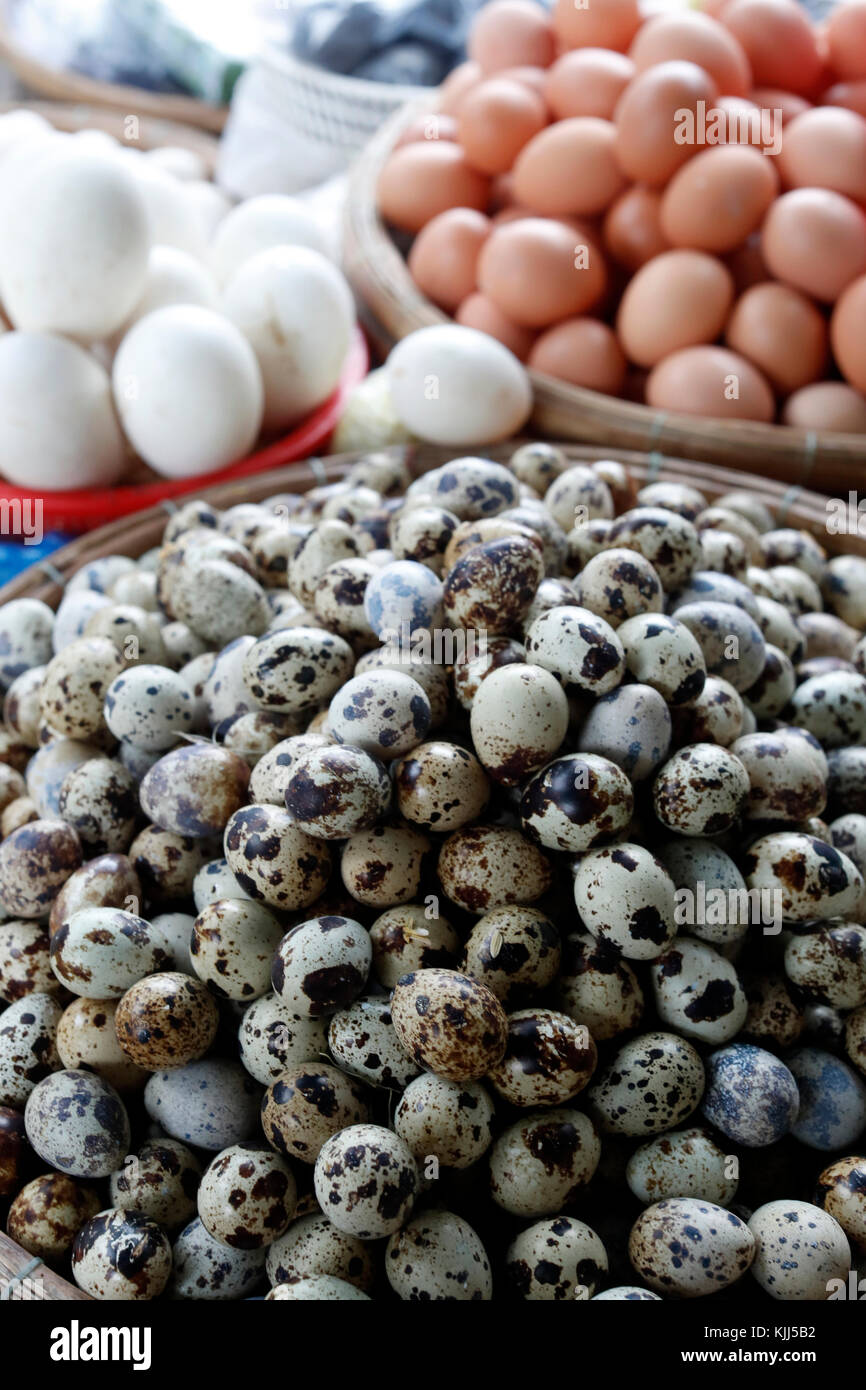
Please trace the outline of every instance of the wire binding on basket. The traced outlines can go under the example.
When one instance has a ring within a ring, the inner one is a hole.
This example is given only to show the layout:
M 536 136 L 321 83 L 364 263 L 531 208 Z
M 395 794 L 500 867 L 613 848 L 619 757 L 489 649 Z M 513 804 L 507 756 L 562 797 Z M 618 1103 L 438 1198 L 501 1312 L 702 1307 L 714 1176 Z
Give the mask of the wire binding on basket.
M 38 1267 L 44 1263 L 41 1257 L 35 1257 L 14 1275 L 5 1280 L 0 1294 L 0 1301 L 12 1301 L 12 1291 L 35 1271 Z

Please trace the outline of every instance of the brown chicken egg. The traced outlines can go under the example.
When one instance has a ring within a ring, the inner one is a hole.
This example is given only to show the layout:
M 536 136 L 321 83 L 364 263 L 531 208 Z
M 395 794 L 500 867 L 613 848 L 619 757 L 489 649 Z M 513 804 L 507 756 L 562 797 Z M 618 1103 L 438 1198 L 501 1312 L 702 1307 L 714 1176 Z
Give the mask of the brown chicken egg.
M 419 115 L 406 125 L 395 143 L 395 148 L 424 140 L 444 140 L 457 141 L 457 122 L 454 117 L 443 112 Z
M 747 290 L 736 302 L 726 328 L 725 337 L 727 345 L 760 368 L 778 393 L 785 395 L 814 381 L 823 374 L 827 357 L 827 326 L 823 316 L 811 300 L 788 286 L 766 281 Z
M 862 0 L 852 0 L 852 2 L 839 4 L 828 15 L 824 29 L 824 35 L 830 63 L 835 74 L 840 78 L 851 81 L 866 77 L 866 6 Z
M 733 300 L 733 280 L 727 268 L 718 260 L 702 252 L 690 250 L 673 250 L 656 257 L 637 272 L 625 290 L 617 317 L 617 332 L 627 357 L 638 365 L 651 367 L 673 352 L 691 345 L 711 342 L 720 334 Z
M 565 53 L 555 61 L 545 75 L 544 94 L 548 106 L 556 118 L 587 116 L 611 119 L 618 100 L 635 73 L 635 64 L 623 54 L 600 48 L 582 48 Z
M 806 10 L 792 0 L 731 0 L 724 7 L 720 17 L 721 22 L 738 40 L 745 52 L 751 68 L 755 85 L 775 87 L 807 95 L 814 90 L 820 79 L 822 71 L 822 60 L 817 41 Z
M 705 14 L 688 11 L 660 14 L 646 21 L 639 31 L 628 53 L 639 72 L 670 60 L 684 60 L 697 64 L 712 76 L 721 94 L 743 96 L 747 94 L 752 84 L 752 73 L 746 53 L 739 41 L 717 20 Z
M 576 117 L 559 121 L 538 134 L 523 147 L 514 165 L 514 191 L 519 203 L 549 216 L 594 215 L 602 213 L 627 185 L 615 155 L 617 132 L 613 123 L 596 117 Z
M 543 99 L 524 83 L 503 76 L 480 82 L 462 101 L 458 118 L 458 140 L 472 166 L 489 175 L 508 172 L 523 147 L 547 125 L 547 113 Z
M 824 302 L 833 303 L 851 282 L 866 271 L 866 214 L 851 200 L 831 190 L 814 188 L 798 188 L 782 195 L 769 209 L 762 229 L 761 250 L 772 276 Z M 736 5 L 742 0 L 731 0 Z
M 565 320 L 540 335 L 529 353 L 528 367 L 579 386 L 609 394 L 618 394 L 623 387 L 627 366 L 626 360 L 612 329 L 600 320 L 585 317 Z
M 464 298 L 473 292 L 476 281 L 478 256 L 491 228 L 490 220 L 483 213 L 467 208 L 453 208 L 436 216 L 421 229 L 413 244 L 408 259 L 409 268 L 418 287 L 435 303 L 449 312 L 453 312 Z
M 662 63 L 638 74 L 625 90 L 616 108 L 614 120 L 617 130 L 616 153 L 621 168 L 629 178 L 654 186 L 661 186 L 698 151 L 694 138 L 699 124 L 699 110 L 711 108 L 718 96 L 717 86 L 707 72 L 693 63 L 677 61 Z
M 793 393 L 784 404 L 781 418 L 784 424 L 819 431 L 828 430 L 855 433 L 866 433 L 866 397 L 844 382 L 816 382 Z
M 866 120 L 860 115 L 840 107 L 821 107 L 808 110 L 787 124 L 778 157 L 778 169 L 786 187 L 809 187 L 828 188 L 861 203 L 866 202 Z
M 863 328 L 866 323 L 866 275 L 861 275 L 844 292 L 836 305 L 831 321 L 831 341 L 836 360 L 845 379 L 860 392 L 866 393 L 866 335 Z
M 575 5 L 574 0 L 556 0 L 552 14 L 553 28 L 561 50 L 595 47 L 626 51 L 641 23 L 641 16 L 638 0 L 593 0 L 592 4 Z
M 607 211 L 603 225 L 603 244 L 611 257 L 629 270 L 635 271 L 649 260 L 671 247 L 661 228 L 661 211 L 662 192 L 635 184 L 619 196 Z
M 779 179 L 771 161 L 756 149 L 738 145 L 727 145 L 703 150 L 679 170 L 668 184 L 661 202 L 660 225 L 663 234 L 673 246 L 694 248 L 717 253 L 732 251 L 760 226 L 779 189 Z
M 478 292 L 469 295 L 459 306 L 455 316 L 457 323 L 486 333 L 502 343 L 522 361 L 526 360 L 536 336 L 531 330 L 519 326 L 511 321 L 490 298 Z
M 602 254 L 594 244 L 582 242 L 574 228 L 563 222 L 538 218 L 527 218 L 496 227 L 483 246 L 478 264 L 478 287 L 514 322 L 522 327 L 545 327 L 564 318 L 584 313 L 599 301 L 606 287 L 606 271 Z
M 774 418 L 775 406 L 772 391 L 761 373 L 744 358 L 723 348 L 703 345 L 677 351 L 661 361 L 649 375 L 646 385 L 646 402 L 656 408 L 721 419 L 748 419 L 769 422 Z
M 454 68 L 446 78 L 439 91 L 437 104 L 441 113 L 455 117 L 464 96 L 484 78 L 480 64 L 469 59 Z
M 554 59 L 554 37 L 547 10 L 532 0 L 493 0 L 476 15 L 467 46 L 469 58 L 477 62 L 485 74 L 525 64 L 547 67 Z
M 378 201 L 383 217 L 401 229 L 414 232 L 419 230 L 436 215 L 450 208 L 465 207 L 481 211 L 486 207 L 489 191 L 489 182 L 485 175 L 472 168 L 459 145 L 451 141 L 428 140 L 413 142 L 394 151 L 380 173 L 378 185 Z
M 837 83 L 823 92 L 822 100 L 824 104 L 846 108 L 854 111 L 862 116 L 866 117 L 866 80 L 861 80 L 850 82 Z

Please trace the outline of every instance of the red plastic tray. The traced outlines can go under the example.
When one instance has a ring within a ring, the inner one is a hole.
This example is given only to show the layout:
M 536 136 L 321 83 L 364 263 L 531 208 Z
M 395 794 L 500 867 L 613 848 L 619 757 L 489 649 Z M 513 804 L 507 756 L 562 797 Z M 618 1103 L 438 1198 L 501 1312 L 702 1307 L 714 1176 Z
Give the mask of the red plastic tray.
M 328 442 L 340 418 L 351 390 L 365 377 L 369 366 L 368 346 L 360 327 L 356 329 L 338 387 L 332 395 L 293 431 L 244 459 L 221 470 L 187 479 L 165 480 L 133 486 L 38 493 L 10 487 L 0 482 L 0 499 L 42 502 L 44 529 L 74 533 L 87 531 L 143 509 L 199 491 L 206 487 L 263 472 L 312 455 Z

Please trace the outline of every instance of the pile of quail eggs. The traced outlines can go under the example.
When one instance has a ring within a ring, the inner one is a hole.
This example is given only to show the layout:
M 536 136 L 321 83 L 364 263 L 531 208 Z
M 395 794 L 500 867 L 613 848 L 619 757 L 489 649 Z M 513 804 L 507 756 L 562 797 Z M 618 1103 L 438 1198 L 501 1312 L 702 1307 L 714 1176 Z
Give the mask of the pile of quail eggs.
M 340 482 L 219 512 L 197 500 L 172 514 L 159 549 L 93 561 L 73 576 L 56 611 L 29 597 L 0 608 L 0 1192 L 8 1235 L 98 1299 L 828 1299 L 866 1258 L 866 559 L 827 553 L 812 535 L 778 523 L 757 495 L 737 490 L 713 501 L 679 481 L 637 487 L 620 462 L 575 463 L 553 444 L 524 444 L 505 463 L 462 457 L 412 479 L 400 453 L 366 455 Z

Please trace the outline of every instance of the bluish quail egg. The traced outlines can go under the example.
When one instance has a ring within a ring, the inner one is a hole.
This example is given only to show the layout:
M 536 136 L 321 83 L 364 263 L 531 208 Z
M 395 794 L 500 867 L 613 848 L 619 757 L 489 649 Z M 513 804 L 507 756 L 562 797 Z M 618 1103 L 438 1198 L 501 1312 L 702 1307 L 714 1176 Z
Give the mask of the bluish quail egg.
M 709 944 L 682 937 L 656 960 L 651 971 L 656 1010 L 662 1022 L 677 1031 L 682 1036 L 710 1044 L 727 1042 L 739 1033 L 746 1019 L 748 1003 L 734 966 Z
M 485 542 L 467 551 L 445 576 L 443 597 L 445 618 L 456 627 L 489 635 L 511 635 L 519 630 L 545 572 L 541 546 L 519 534 Z
M 796 1081 L 799 1094 L 799 1110 L 791 1129 L 792 1136 L 809 1148 L 824 1151 L 837 1151 L 855 1147 L 866 1127 L 866 1084 L 845 1062 L 820 1048 L 806 1047 L 797 1050 L 786 1058 L 788 1067 Z
M 744 766 L 732 752 L 715 744 L 697 743 L 678 751 L 658 770 L 653 786 L 653 806 L 657 817 L 666 829 L 688 836 L 714 835 L 730 829 L 737 821 L 745 805 L 749 791 L 749 778 Z
M 389 1239 L 385 1254 L 385 1272 L 392 1289 L 402 1301 L 488 1301 L 492 1299 L 493 1282 L 489 1259 L 478 1235 L 463 1218 L 449 1211 L 434 1209 L 413 1217 Z
M 556 676 L 537 664 L 519 662 L 491 671 L 481 683 L 473 699 L 470 714 L 470 725 L 475 752 L 486 772 L 493 780 L 507 786 L 516 785 L 529 773 L 544 765 L 560 748 L 568 728 L 568 704 L 566 696 Z
M 428 566 L 411 559 L 395 560 L 375 571 L 366 588 L 364 600 L 364 609 L 369 626 L 379 639 L 384 642 L 400 640 L 403 633 L 410 635 L 420 629 L 428 630 L 442 624 L 443 585 L 441 580 Z
M 337 1065 L 345 1072 L 373 1085 L 401 1091 L 418 1072 L 419 1068 L 401 1047 L 392 1024 L 389 1000 L 380 996 L 368 996 L 356 1000 L 346 1009 L 339 1011 L 331 1017 L 328 1033 L 328 1045 Z
M 51 965 L 59 980 L 75 994 L 98 999 L 118 998 L 135 983 L 149 973 L 170 968 L 171 959 L 167 944 L 158 931 L 140 917 L 120 909 L 92 908 L 74 913 L 55 933 L 51 942 Z
M 112 1174 L 110 1180 L 110 1199 L 113 1206 L 138 1212 L 168 1231 L 176 1230 L 189 1222 L 196 1214 L 196 1195 L 201 1177 L 202 1167 L 197 1157 L 184 1145 L 175 1140 L 164 1138 L 144 1143 L 136 1154 L 127 1157 L 122 1167 Z
M 332 1276 L 322 1275 L 314 1275 L 274 1286 L 266 1296 L 265 1301 L 370 1301 L 368 1295 L 349 1282 Z
M 866 677 L 856 673 L 844 671 L 831 671 L 821 676 L 815 676 L 799 685 L 791 697 L 792 721 L 797 725 L 806 729 L 818 738 L 825 749 L 862 745 L 866 740 Z
M 34 803 L 41 817 L 54 818 L 58 816 L 59 798 L 64 780 L 71 771 L 86 761 L 101 756 L 101 751 L 95 744 L 65 739 L 53 739 L 48 743 L 42 745 L 27 765 L 25 778 L 27 793 Z
M 329 699 L 351 675 L 355 663 L 351 647 L 343 637 L 317 627 L 293 626 L 265 635 L 250 648 L 244 660 L 243 673 L 248 691 L 261 707 L 288 713 L 312 709 Z
M 477 1162 L 489 1148 L 493 1139 L 494 1105 L 487 1091 L 480 1082 L 471 1080 L 453 1081 L 427 1071 L 409 1082 L 394 1112 L 394 1129 L 407 1145 L 423 1170 L 430 1158 L 447 1168 L 465 1169 Z
M 737 1216 L 719 1205 L 697 1197 L 673 1197 L 658 1202 L 646 1209 L 634 1224 L 629 1240 L 629 1257 L 635 1270 L 655 1292 L 678 1298 L 706 1297 L 735 1283 L 752 1265 L 756 1252 L 756 1241 L 751 1229 Z
M 40 695 L 41 716 L 57 736 L 85 741 L 101 734 L 104 729 L 103 706 L 107 690 L 124 669 L 124 661 L 113 642 L 103 637 L 81 638 L 66 647 L 51 660 L 46 668 Z
M 197 912 L 201 912 L 212 903 L 226 898 L 247 899 L 248 897 L 229 868 L 226 858 L 220 858 L 208 862 L 195 875 L 192 895 Z
M 744 691 L 754 684 L 763 671 L 766 655 L 765 641 L 759 626 L 744 610 L 732 604 L 703 601 L 677 606 L 676 619 L 687 627 L 700 645 L 708 673 L 724 678 L 739 691 Z
M 488 1077 L 496 1092 L 509 1103 L 521 1107 L 544 1105 L 560 1105 L 573 1097 L 587 1085 L 596 1067 L 598 1058 L 596 1046 L 586 1026 L 577 1024 L 567 1015 L 545 1008 L 531 1008 L 508 1015 L 505 1052 L 499 1061 L 490 1067 Z
M 547 857 L 516 830 L 494 826 L 479 825 L 462 828 L 448 836 L 440 851 L 437 870 L 443 891 L 450 900 L 470 912 L 479 914 L 498 906 L 533 903 L 547 891 L 551 883 L 552 867 Z
M 783 917 L 791 922 L 851 916 L 858 905 L 863 889 L 863 878 L 856 866 L 840 851 L 813 836 L 791 831 L 764 836 L 749 846 L 743 861 L 744 874 L 748 889 L 770 890 Z
M 663 696 L 650 686 L 637 683 L 621 686 L 596 701 L 580 724 L 577 735 L 578 751 L 599 755 L 618 765 L 633 782 L 644 781 L 664 760 L 670 751 L 672 731 L 671 716 Z
M 317 1211 L 294 1219 L 288 1230 L 267 1248 L 266 1267 L 269 1280 L 274 1286 L 322 1276 L 344 1280 L 364 1292 L 370 1291 L 377 1271 L 373 1261 L 373 1247 L 335 1227 L 326 1214 Z
M 52 632 L 55 620 L 53 611 L 42 601 L 30 598 L 20 598 L 4 604 L 0 610 L 0 688 L 7 689 L 14 680 L 32 667 L 47 665 L 52 659 Z
M 77 574 L 68 584 L 54 618 L 53 631 L 49 637 L 47 661 L 52 653 L 56 654 L 71 642 L 83 636 L 88 621 L 97 610 L 112 607 L 112 601 L 104 594 L 88 588 L 73 589 Z
M 750 1044 L 734 1043 L 710 1054 L 707 1060 L 707 1086 L 702 1106 L 704 1117 L 729 1139 L 748 1148 L 761 1148 L 776 1142 L 790 1131 L 799 1110 L 799 1098 L 796 1080 L 786 1065 L 770 1052 Z
M 48 994 L 33 992 L 11 1004 L 0 1016 L 0 1106 L 21 1108 L 38 1082 L 63 1066 L 56 1046 L 57 1027 L 62 1013 L 61 1005 Z
M 569 935 L 563 943 L 561 971 L 554 984 L 554 1000 L 556 1007 L 580 1024 L 584 1024 L 597 1042 L 603 1042 L 638 1027 L 644 1011 L 644 994 L 633 968 L 602 940 L 590 934 L 577 932 Z
M 570 606 L 552 608 L 538 617 L 526 634 L 526 660 L 549 671 L 563 683 L 595 696 L 605 695 L 621 683 L 625 670 L 625 653 L 616 632 L 604 618 L 586 608 Z
M 283 1072 L 266 1092 L 262 1102 L 261 1126 L 271 1146 L 280 1154 L 313 1165 L 325 1141 L 347 1127 L 369 1119 L 368 1092 L 359 1080 L 328 1063 L 314 1058 L 310 1063 L 297 1065 Z
M 495 515 L 518 502 L 518 486 L 513 474 L 501 464 L 482 458 L 467 457 L 455 459 L 443 466 L 427 472 L 410 484 L 406 494 L 414 507 L 420 498 L 420 505 L 436 504 L 446 506 L 461 520 L 474 520 Z
M 636 844 L 620 843 L 613 846 L 589 852 L 580 859 L 574 881 L 575 903 L 582 923 L 588 931 L 629 960 L 654 960 L 668 948 L 676 935 L 674 884 L 663 863 L 646 849 Z
M 105 696 L 105 721 L 115 737 L 154 752 L 164 751 L 174 746 L 181 735 L 195 731 L 193 699 L 184 679 L 177 673 L 160 666 L 138 665 L 117 676 L 108 687 Z
M 551 919 L 537 909 L 523 906 L 511 906 L 494 909 L 480 918 L 467 938 L 461 967 L 465 973 L 482 982 L 506 1003 L 513 1003 L 531 996 L 552 983 L 559 969 L 561 951 L 559 932 Z
M 23 1249 L 45 1261 L 60 1261 L 69 1253 L 76 1235 L 83 1225 L 100 1210 L 101 1201 L 95 1189 L 56 1171 L 38 1176 L 22 1188 L 10 1206 L 7 1221 L 7 1233 Z
M 659 846 L 658 854 L 672 878 L 680 901 L 695 905 L 691 911 L 683 913 L 683 924 L 691 934 L 718 947 L 740 940 L 748 930 L 749 917 L 740 912 L 739 905 L 746 893 L 745 881 L 733 859 L 721 847 L 702 837 L 682 837 L 665 841 Z M 703 894 L 703 909 L 699 907 Z
M 637 551 L 614 548 L 602 551 L 588 560 L 574 581 L 574 588 L 579 603 L 605 620 L 616 630 L 623 621 L 642 613 L 663 612 L 664 594 L 661 582 L 652 565 Z
M 845 1232 L 833 1216 L 808 1202 L 783 1199 L 770 1201 L 757 1209 L 748 1220 L 755 1242 L 755 1256 L 751 1271 L 760 1287 L 774 1299 L 787 1301 L 825 1301 L 835 1286 L 844 1285 L 851 1267 L 851 1251 Z
M 413 677 L 405 672 L 379 670 L 352 677 L 332 699 L 328 715 L 328 724 L 337 743 L 352 744 L 384 761 L 390 761 L 407 753 L 423 740 L 431 725 L 431 708 L 429 700 L 423 689 Z
M 246 802 L 250 772 L 247 763 L 235 754 L 210 743 L 198 743 L 184 745 L 167 753 L 154 764 L 140 785 L 141 808 L 157 827 L 181 836 L 199 838 L 211 838 L 220 834 L 233 813 Z
M 853 1250 L 860 1254 L 866 1251 L 866 1163 L 861 1157 L 845 1157 L 830 1164 L 820 1175 L 818 1179 L 815 1199 L 817 1204 L 838 1222 L 844 1231 Z
M 623 770 L 607 758 L 588 753 L 583 755 L 566 755 L 550 763 L 526 783 L 520 803 L 521 824 L 527 835 L 549 849 L 582 852 L 624 830 L 631 819 L 634 801 L 631 783 Z
M 328 1015 L 349 1004 L 362 992 L 368 978 L 372 961 L 372 949 L 369 934 L 358 922 L 338 915 L 311 918 L 295 926 L 281 940 L 274 956 L 272 967 L 273 989 L 285 1005 L 304 1017 Z
M 0 899 L 5 914 L 29 920 L 47 917 L 53 902 L 66 881 L 83 864 L 81 843 L 74 829 L 61 820 L 39 819 L 24 825 L 0 843 Z
M 217 1152 L 250 1137 L 257 1129 L 261 1090 L 238 1062 L 222 1058 L 206 1058 L 176 1069 L 157 1072 L 150 1078 L 145 1089 L 145 1107 L 150 1118 L 161 1126 L 167 1135 L 198 1148 Z
M 258 903 L 236 899 L 224 899 L 209 903 L 195 920 L 190 943 L 190 957 L 193 970 L 214 996 L 248 1002 L 269 992 L 271 983 L 271 966 L 274 954 L 284 934 L 283 926 L 270 911 Z
M 202 1175 L 197 1194 L 198 1215 L 209 1234 L 226 1246 L 244 1250 L 264 1247 L 283 1234 L 291 1222 L 297 1199 L 295 1180 L 286 1162 L 271 1150 L 254 1143 L 242 1143 L 229 1147 L 215 1156 Z
M 79 568 L 69 582 L 68 589 L 70 593 L 89 591 L 105 594 L 109 593 L 117 579 L 126 574 L 131 574 L 135 568 L 135 562 L 128 557 L 121 555 L 102 556 Z
M 128 1149 L 130 1138 L 129 1120 L 123 1102 L 111 1086 L 100 1077 L 82 1070 L 59 1070 L 39 1081 L 28 1097 L 25 1112 L 25 1124 L 28 1141 L 41 1159 L 51 1167 L 73 1176 L 91 1179 L 108 1175 L 120 1165 Z
M 552 1215 L 572 1204 L 593 1177 L 601 1156 L 601 1146 L 590 1118 L 578 1111 L 564 1108 L 546 1110 L 527 1116 L 508 1127 L 497 1139 L 490 1153 L 490 1181 L 493 1200 L 499 1207 L 513 1215 L 528 1219 Z
M 392 1131 L 377 1125 L 365 1124 L 350 1125 L 328 1139 L 321 1150 L 315 1163 L 314 1180 L 316 1196 L 321 1208 L 340 1230 L 363 1239 L 374 1239 L 391 1235 L 403 1225 L 411 1212 L 418 1186 L 418 1174 L 414 1158 L 403 1140 Z
M 179 1235 L 172 1249 L 172 1271 L 168 1290 L 170 1298 L 182 1300 L 225 1301 L 248 1297 L 264 1277 L 265 1249 L 261 1248 L 250 1250 L 234 1249 L 214 1240 L 197 1217 Z
M 77 1234 L 72 1249 L 72 1273 L 77 1284 L 90 1296 L 100 1301 L 127 1301 L 148 1300 L 158 1297 L 166 1287 L 171 1270 L 172 1257 L 169 1239 L 157 1224 L 135 1211 L 111 1208 L 99 1213 L 88 1221 Z
M 361 748 L 346 744 L 314 749 L 293 759 L 285 790 L 285 804 L 294 822 L 309 835 L 328 840 L 344 839 L 377 823 L 387 812 L 391 798 L 391 785 L 387 771 L 380 761 Z
M 671 1033 L 655 1031 L 643 1034 L 622 1045 L 609 1062 L 599 1073 L 587 1094 L 590 1113 L 603 1133 L 633 1137 L 644 1137 L 665 1132 L 686 1120 L 696 1109 L 704 1092 L 705 1074 L 701 1058 L 691 1043 Z
M 518 1297 L 531 1301 L 559 1301 L 592 1298 L 608 1269 L 607 1251 L 598 1236 L 587 1224 L 570 1217 L 559 1215 L 528 1227 L 514 1239 L 507 1251 L 505 1272 L 510 1287 Z
M 272 805 L 248 805 L 235 812 L 225 825 L 224 852 L 229 866 L 250 899 L 263 902 L 269 907 L 287 911 L 295 911 L 312 903 L 325 889 L 331 870 L 330 851 L 325 843 L 308 835 L 295 825 L 288 813 Z
M 632 1154 L 626 1167 L 626 1179 L 631 1192 L 646 1206 L 671 1197 L 697 1198 L 725 1207 L 730 1206 L 738 1187 L 739 1162 L 723 1152 L 705 1129 L 693 1127 L 672 1132 L 654 1139 L 643 1145 Z
M 700 646 L 690 631 L 674 617 L 660 614 L 640 614 L 623 622 L 617 630 L 617 637 L 623 649 L 627 669 L 636 682 L 653 687 L 671 706 L 688 705 L 700 695 L 706 680 L 706 666 Z

